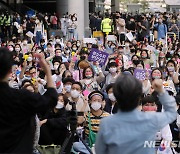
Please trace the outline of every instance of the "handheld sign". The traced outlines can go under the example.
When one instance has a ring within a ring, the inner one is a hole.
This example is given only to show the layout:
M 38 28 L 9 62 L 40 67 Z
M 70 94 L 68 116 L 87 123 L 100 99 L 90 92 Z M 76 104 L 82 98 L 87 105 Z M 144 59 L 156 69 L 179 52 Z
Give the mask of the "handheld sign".
M 95 38 L 84 38 L 83 41 L 83 43 L 88 43 L 97 44 L 97 39 Z
M 130 42 L 134 40 L 134 38 L 131 32 L 130 32 L 126 34 L 126 36 Z
M 101 66 L 105 65 L 106 62 L 109 55 L 108 53 L 101 51 L 97 49 L 94 49 L 94 47 L 91 51 L 89 56 L 88 59 L 90 61 L 98 62 Z
M 134 71 L 134 75 L 137 79 L 141 80 L 145 80 L 146 78 L 146 70 L 142 69 L 143 70 L 139 69 L 135 69 Z

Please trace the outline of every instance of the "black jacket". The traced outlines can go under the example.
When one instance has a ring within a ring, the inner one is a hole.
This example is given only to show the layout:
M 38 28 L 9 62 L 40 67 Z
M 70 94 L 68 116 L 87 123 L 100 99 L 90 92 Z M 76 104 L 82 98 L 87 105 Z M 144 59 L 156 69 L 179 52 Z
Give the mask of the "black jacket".
M 104 110 L 105 111 L 111 114 L 112 104 L 110 100 L 108 99 L 106 102 L 106 104 Z M 113 108 L 112 113 L 114 114 L 118 112 L 118 105 L 116 102 Z
M 47 119 L 47 122 L 41 126 L 40 133 L 40 137 L 39 144 L 42 145 L 49 145 L 53 144 L 58 145 L 62 145 L 66 137 L 68 132 L 67 128 L 68 122 L 67 117 L 67 113 L 65 109 L 66 108 L 62 108 L 61 110 L 60 108 L 56 114 L 53 109 L 48 111 L 44 117 L 43 118 L 43 119 Z
M 34 118 L 36 113 L 41 112 L 47 111 L 49 108 L 53 108 L 57 103 L 57 98 L 58 98 L 56 90 L 52 88 L 47 89 L 47 91 L 42 97 L 41 95 L 32 93 L 26 90 L 17 90 L 9 87 L 7 83 L 4 83 L 0 82 L 0 153 L 32 153 L 33 142 L 34 138 L 34 128 L 33 130 L 35 118 L 34 120 Z

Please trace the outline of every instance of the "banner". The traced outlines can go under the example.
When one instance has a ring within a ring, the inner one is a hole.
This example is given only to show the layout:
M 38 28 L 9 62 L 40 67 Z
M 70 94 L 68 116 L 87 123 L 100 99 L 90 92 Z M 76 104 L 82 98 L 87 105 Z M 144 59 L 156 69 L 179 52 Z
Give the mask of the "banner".
M 103 64 L 104 66 L 106 62 L 109 55 L 108 53 L 101 51 L 97 49 L 92 49 L 88 58 L 89 62 L 90 61 L 98 62 L 102 67 Z

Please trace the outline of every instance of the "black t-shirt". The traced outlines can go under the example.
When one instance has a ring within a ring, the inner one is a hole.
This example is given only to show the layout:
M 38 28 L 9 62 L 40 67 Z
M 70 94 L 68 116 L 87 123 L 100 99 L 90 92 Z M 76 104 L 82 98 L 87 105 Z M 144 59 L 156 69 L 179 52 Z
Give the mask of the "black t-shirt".
M 26 90 L 17 90 L 9 87 L 7 83 L 0 82 L 0 153 L 32 153 L 33 142 L 34 138 L 34 132 L 33 127 L 35 114 L 41 112 L 41 113 L 46 112 L 49 108 L 53 108 L 57 103 L 57 98 L 58 98 L 56 90 L 52 88 L 48 88 L 45 94 L 42 97 L 41 95 L 32 93 Z

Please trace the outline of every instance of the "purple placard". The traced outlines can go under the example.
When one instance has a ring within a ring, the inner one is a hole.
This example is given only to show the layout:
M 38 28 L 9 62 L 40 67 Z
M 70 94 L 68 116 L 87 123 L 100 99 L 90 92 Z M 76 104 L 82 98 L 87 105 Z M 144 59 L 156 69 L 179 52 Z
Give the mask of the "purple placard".
M 134 75 L 137 79 L 141 80 L 145 80 L 146 78 L 146 70 L 142 69 L 143 70 L 139 69 L 135 69 L 134 71 Z
M 101 51 L 97 49 L 92 49 L 88 58 L 89 62 L 90 61 L 98 62 L 102 67 L 103 64 L 104 66 L 106 62 L 109 55 L 108 53 Z
M 135 69 L 134 71 L 134 75 L 137 79 L 141 80 L 150 79 L 151 71 L 151 69 L 146 70 L 144 69 Z

